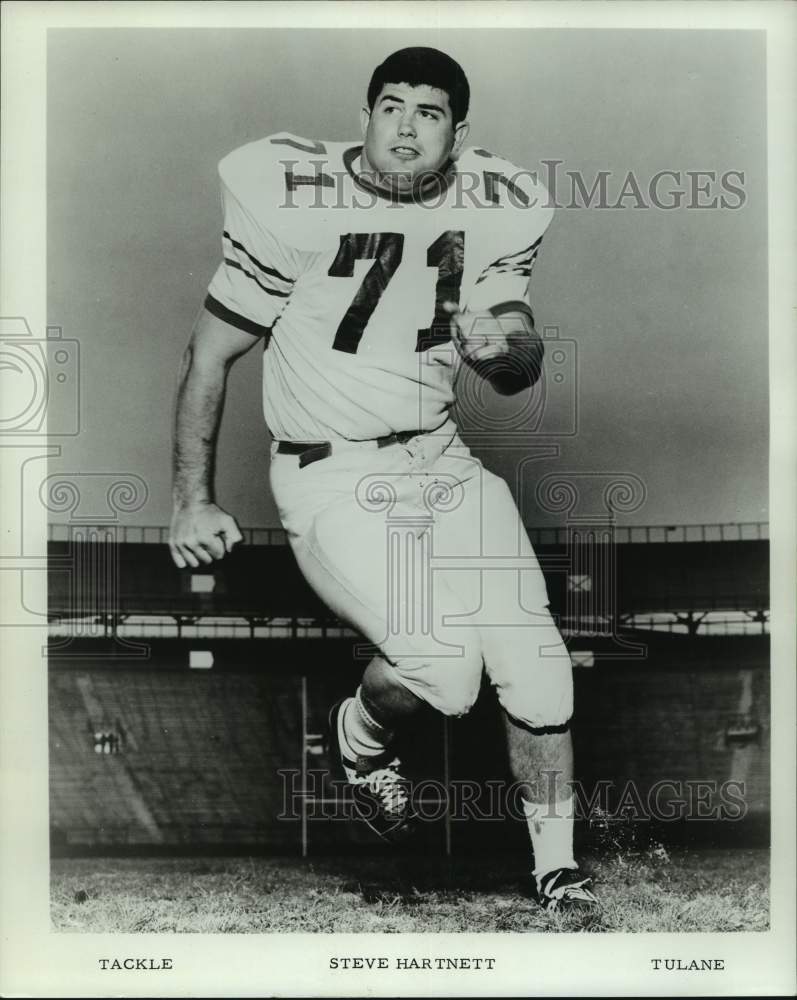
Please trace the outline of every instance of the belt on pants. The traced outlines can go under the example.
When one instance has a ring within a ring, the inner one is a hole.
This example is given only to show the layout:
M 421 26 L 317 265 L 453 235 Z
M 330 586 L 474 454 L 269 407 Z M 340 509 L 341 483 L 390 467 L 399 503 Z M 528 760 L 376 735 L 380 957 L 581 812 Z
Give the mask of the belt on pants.
M 338 446 L 329 441 L 320 442 L 294 441 L 278 441 L 276 451 L 281 454 L 299 455 L 299 468 L 301 468 L 330 456 Z M 366 443 L 375 442 L 379 449 L 395 443 L 403 443 L 425 432 L 418 430 L 393 432 L 392 434 L 362 442 L 346 442 L 350 443 Z

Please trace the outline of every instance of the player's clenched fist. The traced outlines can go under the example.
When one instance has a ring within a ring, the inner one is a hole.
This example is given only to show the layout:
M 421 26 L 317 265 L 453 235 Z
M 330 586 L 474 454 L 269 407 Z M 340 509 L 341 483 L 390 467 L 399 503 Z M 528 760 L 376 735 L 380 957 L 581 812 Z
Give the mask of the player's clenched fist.
M 490 311 L 460 310 L 456 303 L 446 302 L 442 305 L 450 317 L 452 338 L 463 360 L 489 381 L 498 393 L 510 395 L 533 386 L 540 376 L 544 347 L 534 328 L 530 313 L 522 309 L 502 311 L 499 318 Z
M 443 307 L 450 317 L 452 337 L 459 352 L 464 359 L 473 362 L 484 361 L 506 354 L 509 348 L 506 334 L 497 318 L 488 311 L 461 310 L 454 302 L 444 302 Z
M 243 537 L 234 518 L 213 503 L 204 503 L 175 508 L 170 529 L 169 546 L 174 563 L 181 569 L 187 566 L 195 568 L 201 564 L 209 564 L 224 557 Z

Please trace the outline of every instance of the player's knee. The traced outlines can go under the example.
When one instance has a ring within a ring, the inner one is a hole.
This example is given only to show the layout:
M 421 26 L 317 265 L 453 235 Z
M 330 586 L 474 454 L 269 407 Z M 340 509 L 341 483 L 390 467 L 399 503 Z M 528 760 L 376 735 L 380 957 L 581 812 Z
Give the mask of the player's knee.
M 402 683 L 436 710 L 447 716 L 460 717 L 468 713 L 473 706 L 479 694 L 483 662 L 480 648 L 465 650 L 461 656 L 398 657 L 395 662 L 398 676 Z
M 466 678 L 458 677 L 452 678 L 439 693 L 437 708 L 442 714 L 454 717 L 461 717 L 465 715 L 471 710 L 477 699 L 480 687 L 480 679 L 478 675 L 476 677 L 470 676 Z
M 527 696 L 511 689 L 506 697 L 499 697 L 502 706 L 510 716 L 529 727 L 535 729 L 565 726 L 571 719 L 573 712 L 572 692 L 561 691 L 541 696 Z
M 559 727 L 569 722 L 573 713 L 573 688 L 572 665 L 566 649 L 562 644 L 560 649 L 553 650 L 550 657 L 542 656 L 530 667 L 511 673 L 497 689 L 499 701 L 508 714 L 531 728 Z

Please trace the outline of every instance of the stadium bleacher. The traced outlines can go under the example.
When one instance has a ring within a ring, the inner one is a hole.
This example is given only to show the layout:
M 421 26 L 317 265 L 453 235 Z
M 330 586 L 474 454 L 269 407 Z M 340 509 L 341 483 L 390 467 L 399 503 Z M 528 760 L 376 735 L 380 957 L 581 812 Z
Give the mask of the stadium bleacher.
M 358 677 L 357 638 L 233 639 L 201 634 L 203 618 L 227 616 L 262 621 L 283 617 L 328 622 L 329 616 L 304 582 L 282 537 L 266 535 L 267 543 L 242 547 L 210 574 L 176 570 L 158 541 L 51 541 L 50 615 L 62 624 L 92 616 L 107 622 L 103 635 L 52 638 L 49 663 L 51 821 L 54 850 L 244 846 L 275 850 L 318 850 L 362 842 L 363 831 L 354 824 L 329 822 L 312 810 L 333 798 L 322 737 L 328 705 Z M 635 615 L 653 611 L 700 615 L 721 609 L 766 615 L 768 542 L 760 537 L 728 541 L 626 542 L 573 556 L 562 538 L 537 548 L 548 576 L 554 611 L 574 617 L 566 633 L 576 666 L 577 712 L 574 730 L 579 776 L 587 790 L 610 779 L 610 807 L 631 781 L 644 797 L 665 777 L 675 784 L 659 797 L 674 807 L 699 781 L 715 783 L 706 798 L 708 812 L 722 799 L 723 781 L 744 780 L 747 818 L 769 816 L 769 641 L 763 626 L 759 635 L 670 634 L 630 628 Z M 508 778 L 502 752 L 475 754 L 474 747 L 502 744 L 494 699 L 486 689 L 471 717 L 444 725 L 438 717 L 423 719 L 410 741 L 430 778 L 450 782 Z M 196 638 L 144 639 L 126 645 L 114 631 L 137 614 L 197 622 Z M 584 609 L 609 608 L 612 614 L 596 627 L 583 627 L 580 593 L 567 569 L 605 566 L 609 558 L 616 587 L 609 596 L 588 588 Z M 456 823 L 430 834 L 433 843 L 455 849 L 483 836 L 511 837 L 505 824 Z M 191 579 L 212 576 L 212 590 L 196 588 Z M 191 651 L 201 653 L 202 669 L 191 668 Z M 119 752 L 96 751 L 107 743 Z

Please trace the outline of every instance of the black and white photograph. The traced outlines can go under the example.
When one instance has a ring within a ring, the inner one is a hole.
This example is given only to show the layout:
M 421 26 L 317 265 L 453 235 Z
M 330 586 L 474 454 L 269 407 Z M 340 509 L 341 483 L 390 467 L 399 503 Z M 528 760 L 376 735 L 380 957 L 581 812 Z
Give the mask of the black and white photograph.
M 784 4 L 100 4 L 8 4 L 4 14 L 2 379 L 3 545 L 2 925 L 0 988 L 5 995 L 273 996 L 370 995 L 792 995 L 795 986 L 794 741 L 794 8 Z

